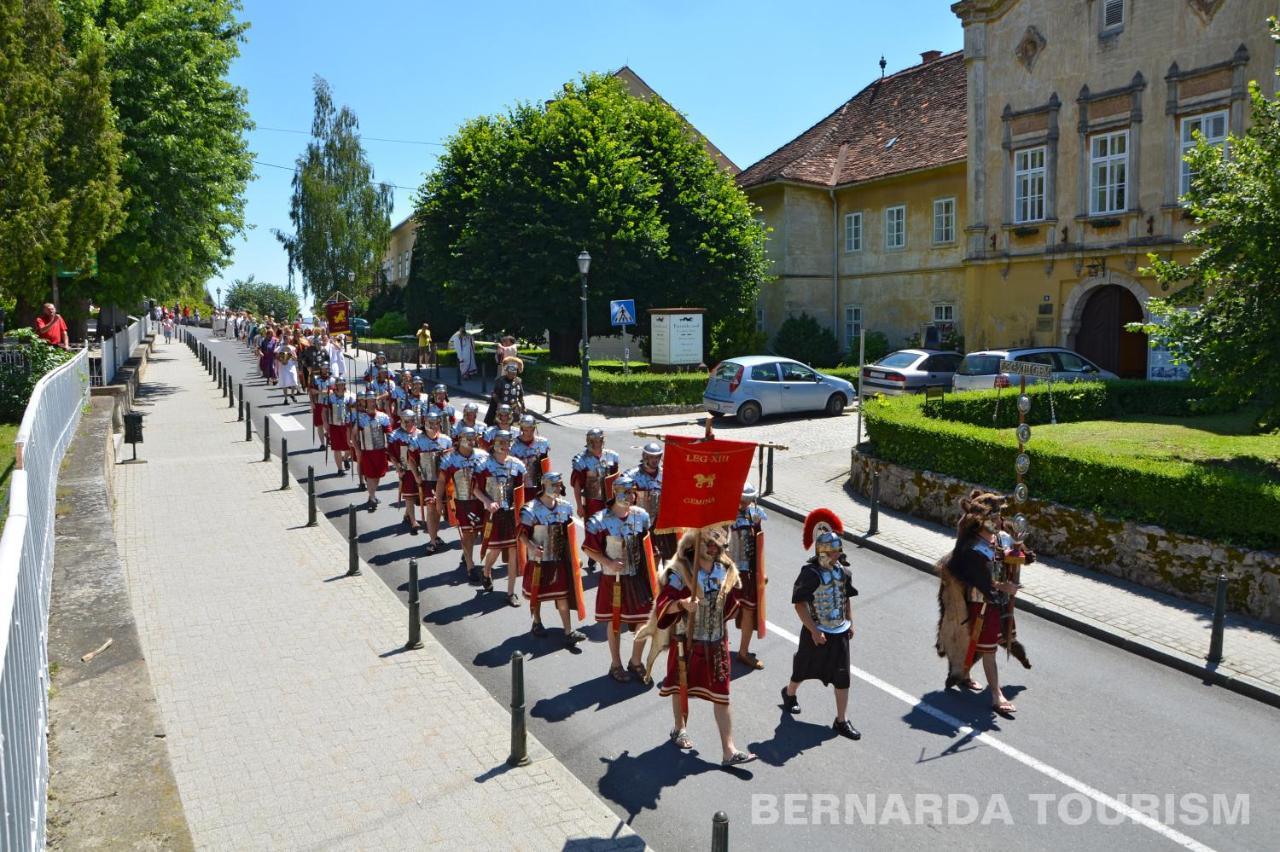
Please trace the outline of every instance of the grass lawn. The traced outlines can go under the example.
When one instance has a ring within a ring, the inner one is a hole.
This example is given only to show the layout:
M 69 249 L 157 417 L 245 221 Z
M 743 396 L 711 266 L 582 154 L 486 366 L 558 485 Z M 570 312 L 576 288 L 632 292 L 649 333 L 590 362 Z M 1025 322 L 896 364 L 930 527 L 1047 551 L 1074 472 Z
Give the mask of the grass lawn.
M 0 423 L 0 528 L 3 528 L 3 520 L 7 518 L 10 479 L 15 463 L 14 439 L 20 424 L 12 423 Z
M 1032 446 L 1041 441 L 1065 447 L 1088 445 L 1104 448 L 1113 455 L 1187 462 L 1222 466 L 1259 479 L 1273 482 L 1280 478 L 1280 431 L 1267 434 L 1249 434 L 1254 412 L 1243 411 L 1229 414 L 1187 418 L 1140 416 L 1108 421 L 1085 421 L 1033 428 Z

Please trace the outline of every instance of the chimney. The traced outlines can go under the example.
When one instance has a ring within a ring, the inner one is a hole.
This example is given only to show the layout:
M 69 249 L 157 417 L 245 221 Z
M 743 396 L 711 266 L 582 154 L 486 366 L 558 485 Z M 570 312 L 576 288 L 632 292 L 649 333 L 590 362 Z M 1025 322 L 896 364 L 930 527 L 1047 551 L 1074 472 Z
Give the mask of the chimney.
M 922 64 L 927 64 L 941 58 L 942 52 L 938 50 L 928 50 L 920 54 L 922 58 Z

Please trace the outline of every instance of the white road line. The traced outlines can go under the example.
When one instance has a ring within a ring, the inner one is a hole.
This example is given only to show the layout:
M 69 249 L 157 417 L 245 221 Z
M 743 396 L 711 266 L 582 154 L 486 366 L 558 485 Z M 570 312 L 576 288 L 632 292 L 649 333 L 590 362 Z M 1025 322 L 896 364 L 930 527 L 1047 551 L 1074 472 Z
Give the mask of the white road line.
M 1143 813 L 985 732 L 976 731 L 948 713 L 855 666 L 849 666 L 852 675 L 907 705 L 923 712 L 954 728 L 962 735 L 980 741 L 1024 765 L 1068 787 L 1102 805 L 1157 833 L 1178 845 L 1197 852 L 1214 852 L 1211 848 Z M 766 620 L 767 630 L 797 645 L 800 637 Z
M 281 432 L 304 431 L 306 427 L 301 424 L 294 415 L 271 414 L 271 419 L 279 428 Z

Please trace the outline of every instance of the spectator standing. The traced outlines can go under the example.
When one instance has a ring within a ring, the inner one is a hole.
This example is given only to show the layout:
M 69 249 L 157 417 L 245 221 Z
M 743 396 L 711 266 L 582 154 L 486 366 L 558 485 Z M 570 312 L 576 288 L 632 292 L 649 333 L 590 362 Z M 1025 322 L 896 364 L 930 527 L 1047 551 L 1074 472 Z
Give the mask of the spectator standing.
M 34 321 L 34 329 L 39 337 L 51 345 L 58 346 L 65 349 L 69 349 L 69 335 L 67 326 L 63 318 L 58 314 L 55 306 L 51 303 L 44 303 L 41 312 Z
M 430 360 L 433 352 L 431 331 L 427 322 L 423 322 L 416 334 L 417 339 L 418 355 L 417 361 L 421 364 L 426 365 L 430 364 Z

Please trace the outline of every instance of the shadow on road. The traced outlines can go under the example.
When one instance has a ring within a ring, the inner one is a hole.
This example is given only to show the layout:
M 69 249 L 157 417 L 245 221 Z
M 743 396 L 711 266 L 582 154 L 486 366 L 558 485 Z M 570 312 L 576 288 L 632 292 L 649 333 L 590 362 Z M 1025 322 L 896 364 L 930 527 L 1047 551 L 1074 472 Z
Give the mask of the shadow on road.
M 829 740 L 836 738 L 836 733 L 827 725 L 800 721 L 790 714 L 782 712 L 771 739 L 755 743 L 748 744 L 748 750 L 755 753 L 762 762 L 770 766 L 781 767 L 793 758 L 797 757 Z
M 664 789 L 673 787 L 686 778 L 708 772 L 721 771 L 744 780 L 752 779 L 753 774 L 741 768 L 724 769 L 719 764 L 702 758 L 697 750 L 683 752 L 670 742 L 665 742 L 647 751 L 633 757 L 628 750 L 613 758 L 599 758 L 608 766 L 598 785 L 599 793 L 627 811 L 629 824 L 643 810 L 656 810 Z
M 590 709 L 597 711 L 603 710 L 647 692 L 648 688 L 635 683 L 621 684 L 614 681 L 605 673 L 595 678 L 577 683 L 561 694 L 537 700 L 529 711 L 532 716 L 551 722 L 565 721 L 576 713 Z

